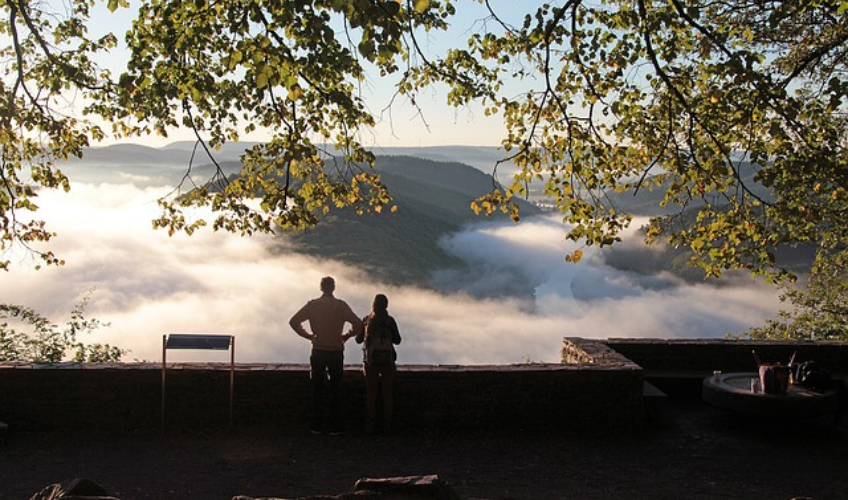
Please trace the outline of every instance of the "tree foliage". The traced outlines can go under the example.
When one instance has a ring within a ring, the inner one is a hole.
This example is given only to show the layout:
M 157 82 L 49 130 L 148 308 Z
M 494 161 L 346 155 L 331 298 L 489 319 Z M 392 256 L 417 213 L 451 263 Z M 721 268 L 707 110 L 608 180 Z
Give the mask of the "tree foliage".
M 154 224 L 172 231 L 193 231 L 207 222 L 201 220 L 189 221 L 182 212 L 185 207 L 210 206 L 217 215 L 212 226 L 248 235 L 256 231 L 271 232 L 275 227 L 303 228 L 314 224 L 333 207 L 355 206 L 357 212 L 380 211 L 390 200 L 387 189 L 369 168 L 375 156 L 363 148 L 357 138 L 363 127 L 371 127 L 375 121 L 358 92 L 366 77 L 365 64 L 383 74 L 394 72 L 405 50 L 402 39 L 405 27 L 400 4 L 394 1 L 299 0 L 290 2 L 250 1 L 185 2 L 174 0 L 154 0 L 143 4 L 127 40 L 132 53 L 126 73 L 121 76 L 119 100 L 104 104 L 104 113 L 114 119 L 135 118 L 162 135 L 175 126 L 189 127 L 212 148 L 226 141 L 234 141 L 260 127 L 269 129 L 270 139 L 243 156 L 243 170 L 234 178 L 225 178 L 221 172 L 207 184 L 187 186 L 191 189 L 161 203 L 166 214 Z M 409 22 L 439 23 L 439 13 L 416 13 Z M 260 197 L 260 211 L 249 202 L 253 197 Z
M 90 300 L 90 292 L 72 309 L 70 318 L 64 327 L 60 327 L 41 314 L 28 307 L 9 304 L 0 304 L 0 361 L 58 362 L 69 360 L 77 362 L 104 362 L 119 361 L 126 351 L 108 344 L 87 344 L 78 338 L 107 325 L 94 318 L 86 318 L 84 314 L 85 309 Z
M 603 246 L 614 241 L 629 219 L 608 202 L 604 193 L 664 188 L 664 204 L 678 207 L 676 216 L 655 221 L 649 235 L 693 248 L 697 263 L 713 276 L 728 268 L 745 268 L 758 272 L 775 271 L 774 249 L 779 245 L 814 241 L 825 252 L 841 252 L 845 241 L 846 187 L 846 56 L 848 52 L 848 3 L 811 0 L 732 2 L 627 1 L 607 0 L 599 3 L 571 0 L 557 6 L 546 4 L 513 24 L 492 9 L 493 30 L 473 33 L 468 48 L 456 48 L 437 63 L 417 67 L 409 76 L 416 81 L 442 81 L 452 85 L 451 97 L 456 104 L 482 99 L 491 113 L 503 113 L 508 131 L 502 145 L 521 169 L 507 190 L 494 192 L 479 205 L 485 211 L 508 204 L 510 195 L 524 192 L 528 181 L 544 183 L 571 228 L 569 239 Z M 760 166 L 753 183 L 743 180 L 742 165 L 749 162 Z M 529 90 L 517 98 L 501 91 L 517 80 Z M 683 216 L 694 206 L 697 216 Z
M 791 304 L 791 308 L 780 312 L 779 318 L 768 321 L 765 325 L 751 329 L 746 335 L 756 340 L 769 339 L 796 340 L 848 340 L 848 326 L 845 319 L 848 315 L 848 264 L 844 251 L 835 258 L 817 258 L 809 277 L 801 287 L 793 283 L 784 283 L 785 290 L 780 299 Z
M 114 34 L 108 34 L 98 39 L 89 39 L 87 23 L 91 2 L 76 0 L 64 3 L 66 11 L 57 11 L 54 4 L 21 0 L 3 0 L 0 4 L 0 37 L 5 43 L 0 46 L 0 59 L 4 62 L 0 80 L 0 269 L 7 269 L 10 261 L 5 257 L 14 246 L 23 245 L 39 257 L 39 264 L 60 264 L 61 260 L 50 251 L 42 251 L 33 243 L 49 241 L 54 235 L 41 220 L 35 218 L 38 189 L 70 189 L 69 180 L 56 164 L 73 156 L 81 156 L 83 148 L 104 137 L 103 131 L 70 106 L 69 100 L 75 96 L 79 99 L 100 98 L 110 93 L 110 75 L 97 67 L 93 60 L 94 54 L 113 48 L 117 42 Z
M 89 1 L 75 0 L 67 16 L 58 21 L 40 10 L 37 2 L 6 0 L 0 30 L 13 41 L 3 54 L 12 64 L 3 76 L 3 242 L 50 239 L 42 223 L 22 223 L 16 212 L 32 209 L 33 186 L 67 187 L 67 180 L 51 162 L 75 153 L 103 132 L 74 116 L 62 116 L 52 103 L 72 90 L 92 100 L 87 110 L 112 121 L 116 134 L 166 133 L 175 126 L 190 127 L 213 161 L 215 147 L 264 126 L 271 134 L 268 141 L 246 153 L 240 175 L 195 181 L 190 171 L 173 197 L 162 200 L 163 214 L 154 226 L 190 233 L 207 222 L 187 217 L 186 207 L 207 206 L 215 212 L 213 227 L 246 234 L 312 225 L 332 207 L 355 206 L 359 212 L 379 211 L 391 200 L 386 187 L 368 167 L 374 157 L 357 138 L 376 122 L 360 92 L 369 77 L 397 77 L 396 93 L 412 102 L 423 89 L 446 85 L 449 105 L 481 104 L 486 114 L 503 118 L 505 160 L 520 167 L 513 179 L 472 204 L 479 213 L 501 210 L 518 220 L 520 214 L 512 197 L 525 195 L 531 183 L 540 184 L 559 209 L 571 240 L 601 247 L 615 243 L 632 219 L 613 204 L 608 193 L 658 189 L 673 215 L 653 220 L 648 236 L 692 249 L 694 262 L 712 276 L 737 267 L 779 278 L 787 276 L 774 254 L 780 245 L 811 244 L 818 247 L 818 263 L 845 262 L 848 207 L 846 141 L 848 3 L 844 0 L 735 0 L 724 2 L 665 0 L 573 0 L 498 4 L 469 0 L 194 0 L 144 0 L 125 40 L 131 52 L 125 72 L 115 79 L 95 68 L 89 55 L 115 44 L 111 35 L 95 41 L 85 38 Z M 440 37 L 472 3 L 488 11 L 467 33 L 467 41 L 430 54 L 422 36 Z M 753 178 L 744 176 L 743 165 L 757 165 Z M 567 257 L 579 261 L 581 249 Z

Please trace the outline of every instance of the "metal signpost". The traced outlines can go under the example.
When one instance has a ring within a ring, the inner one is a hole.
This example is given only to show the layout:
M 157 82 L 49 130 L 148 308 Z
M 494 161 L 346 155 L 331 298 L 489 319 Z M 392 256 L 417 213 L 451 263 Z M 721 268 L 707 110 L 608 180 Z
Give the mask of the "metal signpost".
M 230 350 L 229 424 L 232 425 L 233 419 L 233 399 L 235 344 L 235 336 L 226 334 L 164 334 L 163 338 L 161 378 L 162 382 L 161 423 L 163 430 L 165 426 L 166 365 L 167 350 L 171 349 L 192 350 Z

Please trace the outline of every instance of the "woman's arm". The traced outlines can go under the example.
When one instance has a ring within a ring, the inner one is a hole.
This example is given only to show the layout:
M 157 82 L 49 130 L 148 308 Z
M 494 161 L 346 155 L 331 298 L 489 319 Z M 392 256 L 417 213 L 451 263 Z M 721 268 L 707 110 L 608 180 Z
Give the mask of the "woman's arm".
M 369 320 L 369 316 L 363 317 L 362 324 L 363 326 L 357 332 L 355 336 L 355 340 L 357 344 L 361 344 L 364 342 L 365 332 Z

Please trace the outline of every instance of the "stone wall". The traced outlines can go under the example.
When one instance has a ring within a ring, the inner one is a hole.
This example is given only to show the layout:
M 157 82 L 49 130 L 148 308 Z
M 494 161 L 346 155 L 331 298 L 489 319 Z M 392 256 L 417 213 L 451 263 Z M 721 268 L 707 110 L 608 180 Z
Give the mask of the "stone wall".
M 806 341 L 796 342 L 732 340 L 726 339 L 606 339 L 601 343 L 640 366 L 644 371 L 645 379 L 671 397 L 682 399 L 701 399 L 702 379 L 715 371 L 728 372 L 755 372 L 757 367 L 752 351 L 756 351 L 763 363 L 788 363 L 794 352 L 796 362 L 816 361 L 837 379 L 848 380 L 848 343 L 829 341 Z
M 641 367 L 649 377 L 661 375 L 679 375 L 706 376 L 717 370 L 725 372 L 749 372 L 757 369 L 752 351 L 756 351 L 763 362 L 787 364 L 794 353 L 798 362 L 813 360 L 835 374 L 848 374 L 848 342 L 822 341 L 806 341 L 796 342 L 731 340 L 725 339 L 613 339 L 599 341 L 604 345 L 629 359 Z
M 597 360 L 587 353 L 583 363 L 483 366 L 401 365 L 396 378 L 395 427 L 454 430 L 495 429 L 522 431 L 580 428 L 627 429 L 640 426 L 643 418 L 641 369 L 620 357 L 609 356 L 608 348 L 593 342 L 583 342 L 583 347 L 598 354 Z M 89 364 L 64 363 L 52 364 L 0 363 L 0 420 L 18 429 L 57 429 L 126 431 L 159 428 L 162 420 L 162 365 L 153 363 Z M 275 426 L 306 429 L 310 397 L 308 366 L 296 364 L 236 364 L 234 379 L 234 426 Z M 226 426 L 229 420 L 229 363 L 169 363 L 166 378 L 165 424 L 167 428 Z M 346 366 L 342 405 L 351 429 L 362 428 L 364 421 L 364 379 L 358 366 Z

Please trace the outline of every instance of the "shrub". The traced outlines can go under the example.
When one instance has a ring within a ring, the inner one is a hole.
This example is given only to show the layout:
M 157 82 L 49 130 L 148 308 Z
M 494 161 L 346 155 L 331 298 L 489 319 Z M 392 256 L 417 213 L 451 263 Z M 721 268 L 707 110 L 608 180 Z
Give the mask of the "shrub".
M 86 344 L 78 338 L 108 324 L 94 318 L 85 318 L 84 311 L 90 300 L 92 291 L 89 290 L 71 312 L 70 319 L 62 328 L 40 313 L 29 307 L 11 304 L 0 304 L 0 361 L 60 362 L 69 360 L 77 362 L 106 362 L 119 361 L 127 351 L 118 347 L 102 343 Z

